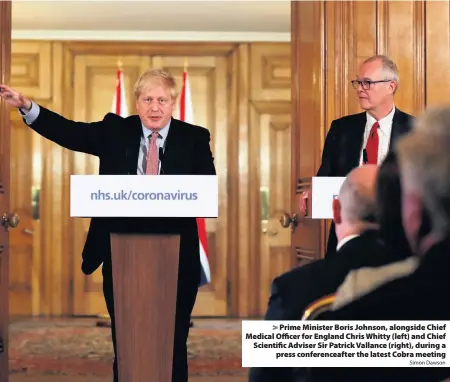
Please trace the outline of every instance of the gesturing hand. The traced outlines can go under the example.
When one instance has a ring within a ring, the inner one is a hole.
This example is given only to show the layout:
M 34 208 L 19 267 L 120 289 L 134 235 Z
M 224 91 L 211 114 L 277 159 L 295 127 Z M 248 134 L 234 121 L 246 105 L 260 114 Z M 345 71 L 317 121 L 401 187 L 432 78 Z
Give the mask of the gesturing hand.
M 17 91 L 16 90 L 5 85 L 0 85 L 0 96 L 6 103 L 12 107 L 19 108 L 23 108 L 28 110 L 31 109 L 32 104 L 30 100 L 26 98 L 23 94 Z

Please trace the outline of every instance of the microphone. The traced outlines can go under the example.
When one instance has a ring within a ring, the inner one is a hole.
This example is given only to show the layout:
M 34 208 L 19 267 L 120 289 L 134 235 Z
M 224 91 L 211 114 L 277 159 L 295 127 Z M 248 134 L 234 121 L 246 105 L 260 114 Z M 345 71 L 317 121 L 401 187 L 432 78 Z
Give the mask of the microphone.
M 364 147 L 363 152 L 363 163 L 366 164 L 368 163 L 368 158 L 367 151 Z

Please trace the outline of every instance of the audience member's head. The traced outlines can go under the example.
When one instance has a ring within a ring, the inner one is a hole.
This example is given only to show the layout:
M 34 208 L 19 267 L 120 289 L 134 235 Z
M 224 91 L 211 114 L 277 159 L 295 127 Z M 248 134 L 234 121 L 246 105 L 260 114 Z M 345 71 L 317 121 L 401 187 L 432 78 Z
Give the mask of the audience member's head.
M 421 132 L 428 135 L 437 135 L 445 139 L 449 139 L 450 135 L 450 107 L 441 106 L 437 106 L 428 108 L 420 117 L 415 120 L 414 127 L 414 132 Z
M 375 185 L 378 169 L 377 165 L 366 165 L 354 169 L 348 175 L 341 186 L 338 198 L 333 200 L 333 217 L 336 227 L 336 235 L 339 241 L 350 235 L 358 234 L 369 228 L 377 227 L 376 218 Z
M 404 228 L 412 250 L 418 253 L 423 253 L 434 242 L 449 235 L 450 229 L 450 157 L 449 153 L 450 143 L 450 108 L 434 108 L 425 112 L 418 120 L 416 130 L 406 136 L 399 141 L 397 148 L 402 188 L 402 211 Z
M 376 185 L 376 195 L 377 217 L 380 227 L 380 232 L 388 250 L 391 253 L 393 261 L 401 260 L 411 256 L 412 252 L 405 234 L 402 221 L 401 198 L 401 188 L 400 177 L 396 154 L 393 150 L 386 157 L 379 169 Z

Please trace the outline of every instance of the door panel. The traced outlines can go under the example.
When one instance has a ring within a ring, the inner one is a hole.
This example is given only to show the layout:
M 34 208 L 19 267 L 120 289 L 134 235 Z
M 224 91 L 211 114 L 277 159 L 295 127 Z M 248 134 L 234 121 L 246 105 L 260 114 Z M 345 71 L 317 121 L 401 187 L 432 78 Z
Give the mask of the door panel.
M 255 238 L 255 245 L 251 250 L 256 261 L 252 270 L 256 276 L 255 285 L 248 285 L 253 290 L 257 286 L 257 314 L 264 316 L 270 294 L 271 283 L 274 278 L 291 269 L 294 262 L 290 252 L 291 235 L 289 230 L 281 226 L 280 219 L 285 213 L 290 213 L 291 165 L 291 97 L 290 44 L 256 43 L 249 47 L 249 75 L 250 91 L 248 103 L 249 117 L 249 164 L 250 188 L 249 193 L 250 225 L 249 239 L 251 243 Z
M 13 110 L 11 114 L 11 135 L 10 166 L 11 170 L 10 189 L 10 209 L 20 216 L 20 227 L 11 231 L 9 238 L 9 307 L 11 316 L 22 315 L 33 315 L 33 304 L 32 276 L 34 272 L 33 244 L 35 231 L 34 226 L 32 198 L 33 188 L 33 155 L 26 155 L 33 152 L 33 137 L 36 133 L 24 124 L 17 111 Z
M 0 103 L 0 382 L 8 382 L 8 327 L 9 301 L 8 297 L 9 275 L 9 249 L 8 232 L 6 232 L 2 223 L 3 214 L 10 214 L 9 194 L 10 160 L 9 161 L 10 149 L 10 111 L 1 100 Z M 10 77 L 11 37 L 11 2 L 6 2 L 2 1 L 0 4 L 0 83 L 9 85 Z
M 271 282 L 276 277 L 292 268 L 293 263 L 290 249 L 291 241 L 291 231 L 280 226 L 280 218 L 291 210 L 290 205 L 291 174 L 290 161 L 291 120 L 290 113 L 290 102 L 273 103 L 259 112 L 253 107 L 251 113 L 251 124 L 256 136 L 252 137 L 259 146 L 260 170 L 260 188 L 261 216 L 260 271 L 260 306 L 263 314 L 267 306 L 267 302 L 270 295 Z
M 292 140 L 291 144 L 292 160 L 292 178 L 291 219 L 294 213 L 299 214 L 299 203 L 301 193 L 311 187 L 311 178 L 316 172 L 320 165 L 321 155 L 321 146 L 324 139 L 324 105 L 324 100 L 322 92 L 324 85 L 324 62 L 322 53 L 323 47 L 323 30 L 320 23 L 322 19 L 323 7 L 323 2 L 292 2 L 291 12 L 292 28 L 292 70 L 294 74 L 292 85 Z M 298 260 L 296 265 L 301 266 L 323 256 L 325 245 L 325 222 L 304 217 L 298 219 L 298 224 L 291 223 L 293 256 Z M 311 211 L 307 214 L 311 217 Z

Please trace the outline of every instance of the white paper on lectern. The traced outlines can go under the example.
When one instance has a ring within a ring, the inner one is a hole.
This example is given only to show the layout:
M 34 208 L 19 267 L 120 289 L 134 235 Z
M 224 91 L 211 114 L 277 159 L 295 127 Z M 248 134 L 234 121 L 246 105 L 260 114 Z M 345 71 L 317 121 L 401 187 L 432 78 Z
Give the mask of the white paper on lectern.
M 312 219 L 333 219 L 332 207 L 332 203 L 333 199 L 338 195 L 342 184 L 346 177 L 312 177 Z
M 218 217 L 218 177 L 213 175 L 76 175 L 71 175 L 70 188 L 70 217 L 198 217 L 211 218 Z

